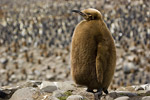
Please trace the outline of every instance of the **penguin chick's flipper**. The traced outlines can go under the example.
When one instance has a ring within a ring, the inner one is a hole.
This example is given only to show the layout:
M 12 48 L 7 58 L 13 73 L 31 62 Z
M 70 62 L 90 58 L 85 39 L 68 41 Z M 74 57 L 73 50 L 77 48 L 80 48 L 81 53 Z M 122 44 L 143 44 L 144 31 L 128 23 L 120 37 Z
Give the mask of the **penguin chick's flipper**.
M 104 90 L 104 93 L 107 94 L 108 94 L 108 90 Z
M 102 84 L 103 80 L 103 76 L 104 72 L 103 72 L 106 65 L 105 64 L 106 59 L 105 58 L 105 53 L 106 51 L 102 44 L 99 43 L 97 49 L 96 63 L 96 71 L 97 79 L 98 83 Z M 101 52 L 102 52 L 102 53 L 101 54 Z
M 91 89 L 87 88 L 88 89 L 85 91 L 90 92 L 94 93 L 95 92 Z

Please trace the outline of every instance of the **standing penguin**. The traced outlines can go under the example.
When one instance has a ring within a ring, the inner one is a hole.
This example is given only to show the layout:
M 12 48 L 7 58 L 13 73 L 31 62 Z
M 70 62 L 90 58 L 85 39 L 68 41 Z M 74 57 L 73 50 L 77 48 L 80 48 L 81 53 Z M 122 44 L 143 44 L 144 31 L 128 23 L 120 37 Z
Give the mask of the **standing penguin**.
M 104 91 L 104 93 L 108 94 L 108 92 L 107 90 L 110 84 L 113 77 L 115 71 L 116 61 L 116 51 L 115 44 L 113 38 L 108 29 L 104 21 L 103 21 L 101 13 L 98 10 L 91 8 L 81 11 L 75 10 L 72 11 L 81 15 L 85 20 L 81 21 L 76 27 L 74 31 L 72 39 L 71 58 L 71 69 L 72 77 L 76 84 L 87 86 L 87 91 L 89 92 L 93 92 L 93 89 L 97 89 L 97 93 L 100 95 L 102 95 L 102 91 Z

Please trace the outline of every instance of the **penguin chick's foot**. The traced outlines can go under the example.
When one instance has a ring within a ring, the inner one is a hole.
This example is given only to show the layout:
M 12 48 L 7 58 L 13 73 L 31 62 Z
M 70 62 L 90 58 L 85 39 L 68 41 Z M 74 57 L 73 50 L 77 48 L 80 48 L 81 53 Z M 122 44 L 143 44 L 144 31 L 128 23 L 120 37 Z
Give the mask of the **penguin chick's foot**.
M 95 96 L 95 100 L 99 100 L 101 98 L 102 94 L 102 89 L 101 88 L 93 95 Z
M 88 88 L 87 89 L 87 90 L 85 91 L 90 92 L 94 93 L 94 91 Z
M 99 90 L 98 89 L 96 95 L 97 93 L 99 97 L 100 96 L 102 95 L 102 91 L 103 91 L 101 87 Z
M 104 90 L 104 93 L 107 94 L 108 94 L 108 90 Z

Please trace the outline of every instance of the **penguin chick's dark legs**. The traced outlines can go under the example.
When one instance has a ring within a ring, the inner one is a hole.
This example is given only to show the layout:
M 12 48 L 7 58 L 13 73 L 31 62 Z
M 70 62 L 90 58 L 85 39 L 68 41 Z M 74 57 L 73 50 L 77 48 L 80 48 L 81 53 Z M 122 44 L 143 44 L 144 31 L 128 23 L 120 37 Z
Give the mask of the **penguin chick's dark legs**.
M 103 90 L 105 94 L 108 94 L 108 90 Z
M 103 91 L 101 87 L 99 90 L 98 89 L 96 93 L 94 93 L 95 100 L 99 100 L 100 99 L 102 95 L 102 91 Z
M 87 88 L 88 89 L 85 91 L 90 92 L 94 93 L 95 92 L 91 89 Z
M 99 97 L 100 96 L 102 95 L 102 91 L 103 91 L 101 87 L 98 91 L 97 89 L 97 93 Z

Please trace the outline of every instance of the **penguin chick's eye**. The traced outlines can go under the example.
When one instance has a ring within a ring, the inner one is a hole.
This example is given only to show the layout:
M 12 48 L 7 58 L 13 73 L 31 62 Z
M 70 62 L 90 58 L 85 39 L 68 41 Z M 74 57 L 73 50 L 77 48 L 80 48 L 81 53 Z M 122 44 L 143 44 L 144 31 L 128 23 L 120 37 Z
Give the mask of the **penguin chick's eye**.
M 96 16 L 92 16 L 90 13 L 86 13 L 88 16 L 88 20 L 95 20 L 96 18 Z
M 95 20 L 96 17 L 91 15 L 88 15 L 88 19 L 91 20 Z

